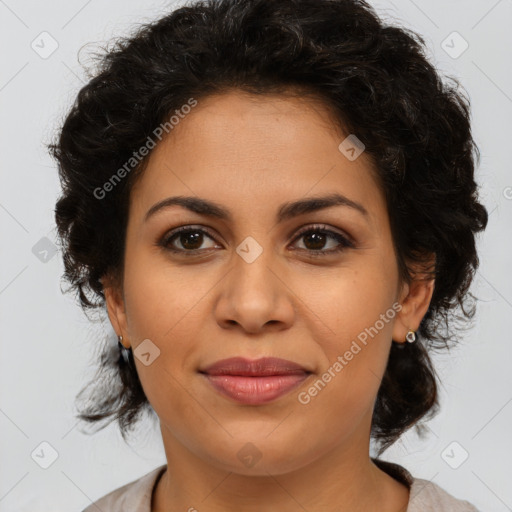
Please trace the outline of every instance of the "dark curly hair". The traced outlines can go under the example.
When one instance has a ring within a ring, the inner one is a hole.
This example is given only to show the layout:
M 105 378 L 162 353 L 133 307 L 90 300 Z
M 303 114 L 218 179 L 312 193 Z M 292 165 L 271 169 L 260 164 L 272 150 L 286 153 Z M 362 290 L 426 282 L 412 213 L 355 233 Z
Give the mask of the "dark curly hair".
M 130 189 L 146 168 L 147 155 L 109 189 L 108 195 L 98 192 L 150 137 L 154 139 L 155 129 L 192 98 L 197 100 L 235 88 L 253 94 L 294 94 L 299 97 L 321 99 L 346 133 L 357 134 L 378 171 L 378 179 L 386 198 L 400 278 L 408 282 L 412 279 L 411 264 L 422 264 L 427 277 L 436 279 L 431 304 L 417 331 L 418 343 L 393 344 L 374 408 L 371 435 L 379 443 L 381 453 L 410 427 L 438 412 L 437 378 L 428 353 L 457 342 L 457 331 L 475 315 L 475 296 L 468 290 L 479 263 L 474 235 L 487 227 L 488 213 L 478 199 L 474 171 L 481 157 L 471 134 L 469 99 L 460 91 L 457 79 L 443 80 L 427 59 L 423 37 L 407 29 L 385 24 L 364 0 L 204 0 L 184 5 L 153 22 L 140 25 L 131 36 L 117 39 L 113 46 L 96 55 L 99 66 L 88 83 L 82 87 L 54 143 L 47 147 L 57 161 L 63 192 L 56 205 L 55 215 L 65 268 L 65 274 L 85 313 L 94 309 L 106 310 L 102 276 L 122 277 Z M 117 419 L 124 439 L 144 409 L 152 411 L 138 378 L 131 351 L 127 360 L 106 348 L 101 356 L 98 374 L 76 398 L 87 397 L 78 417 L 101 427 Z M 427 268 L 427 255 L 435 253 L 435 265 Z

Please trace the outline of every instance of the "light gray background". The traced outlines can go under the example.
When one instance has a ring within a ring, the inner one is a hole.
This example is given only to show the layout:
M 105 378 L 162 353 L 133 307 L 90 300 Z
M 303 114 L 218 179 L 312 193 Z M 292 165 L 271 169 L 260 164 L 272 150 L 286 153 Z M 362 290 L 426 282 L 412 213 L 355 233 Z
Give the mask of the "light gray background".
M 168 2 L 56 0 L 49 2 L 0 0 L 0 43 L 2 48 L 0 77 L 1 147 L 0 221 L 2 240 L 0 271 L 1 371 L 0 420 L 0 511 L 50 512 L 79 510 L 107 492 L 145 474 L 165 461 L 159 430 L 147 423 L 140 431 L 140 443 L 127 447 L 114 426 L 90 437 L 78 431 L 72 408 L 75 394 L 93 374 L 92 355 L 96 336 L 113 332 L 109 324 L 91 324 L 71 298 L 60 293 L 60 279 L 63 269 L 59 253 L 45 255 L 40 245 L 43 236 L 54 242 L 53 209 L 59 190 L 56 168 L 44 149 L 87 76 L 77 60 L 78 50 L 87 43 L 104 43 L 113 36 L 126 34 L 134 24 L 149 21 L 177 4 Z M 425 36 L 432 61 L 442 72 L 460 78 L 472 101 L 474 135 L 483 155 L 478 173 L 482 199 L 490 212 L 489 227 L 479 239 L 481 264 L 472 290 L 481 298 L 474 328 L 466 333 L 464 344 L 447 356 L 436 359 L 442 380 L 442 412 L 430 424 L 429 437 L 421 442 L 411 431 L 383 457 L 404 464 L 415 476 L 433 480 L 456 496 L 471 501 L 484 512 L 512 511 L 511 464 L 512 382 L 511 378 L 512 348 L 509 319 L 512 314 L 512 176 L 510 163 L 512 100 L 511 52 L 512 0 L 486 1 L 444 1 L 380 0 L 371 2 L 385 18 L 397 21 Z M 49 456 L 41 442 L 48 442 L 59 454 L 49 469 L 43 469 L 30 457 L 33 452 Z M 46 30 L 58 44 L 56 51 L 44 60 L 31 46 L 32 42 L 50 49 L 50 40 L 39 34 Z M 447 39 L 454 52 L 461 48 L 460 41 L 449 35 L 456 31 L 468 42 L 469 48 L 455 59 L 440 46 Z M 79 56 L 84 65 L 88 63 L 86 47 Z M 459 465 L 466 451 L 470 457 L 456 469 L 449 467 Z

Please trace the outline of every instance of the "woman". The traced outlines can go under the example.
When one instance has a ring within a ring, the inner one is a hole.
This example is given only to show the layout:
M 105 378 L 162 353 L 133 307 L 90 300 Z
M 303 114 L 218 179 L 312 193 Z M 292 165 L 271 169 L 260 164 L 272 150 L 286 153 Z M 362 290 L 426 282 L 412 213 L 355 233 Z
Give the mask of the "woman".
M 402 28 L 385 26 L 368 4 L 354 0 L 210 0 L 177 9 L 106 51 L 96 75 L 80 92 L 51 151 L 58 161 L 63 193 L 56 206 L 56 219 L 63 247 L 66 276 L 85 310 L 95 308 L 106 311 L 119 341 L 119 352 L 105 352 L 100 371 L 118 380 L 97 380 L 79 417 L 102 426 L 117 419 L 124 437 L 144 410 L 157 415 L 168 464 L 104 496 L 85 510 L 113 511 L 363 511 L 477 510 L 470 504 L 447 494 L 440 486 L 412 476 L 405 468 L 369 456 L 370 438 L 379 444 L 379 456 L 409 428 L 432 416 L 438 409 L 437 383 L 428 352 L 449 345 L 456 335 L 449 330 L 455 308 L 471 319 L 469 286 L 478 264 L 474 236 L 487 225 L 487 211 L 478 201 L 474 172 L 478 150 L 471 136 L 469 102 L 455 89 L 445 84 L 424 55 L 422 37 Z

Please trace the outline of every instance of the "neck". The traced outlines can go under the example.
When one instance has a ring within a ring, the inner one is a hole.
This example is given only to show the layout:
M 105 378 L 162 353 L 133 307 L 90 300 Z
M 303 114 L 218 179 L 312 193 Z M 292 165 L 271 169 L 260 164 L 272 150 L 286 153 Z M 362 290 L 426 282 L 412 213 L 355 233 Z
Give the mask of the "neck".
M 163 427 L 162 431 L 168 464 L 167 469 L 160 479 L 153 496 L 152 512 L 161 512 L 171 510 L 221 512 L 239 511 L 256 512 L 263 510 L 286 512 L 305 510 L 309 512 L 355 512 L 370 510 L 397 512 L 406 511 L 409 498 L 408 488 L 378 468 L 370 459 L 368 443 L 351 441 L 345 445 L 341 444 L 310 463 L 294 471 L 277 475 L 268 474 L 260 476 L 246 475 L 224 470 L 198 457 L 181 444 Z

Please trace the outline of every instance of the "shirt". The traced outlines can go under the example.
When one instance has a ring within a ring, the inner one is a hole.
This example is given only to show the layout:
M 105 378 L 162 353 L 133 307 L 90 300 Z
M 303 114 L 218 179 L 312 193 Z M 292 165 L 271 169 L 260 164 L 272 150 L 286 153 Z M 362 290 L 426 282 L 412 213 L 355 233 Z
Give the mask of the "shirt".
M 448 493 L 438 485 L 427 480 L 412 477 L 409 471 L 397 464 L 376 459 L 371 459 L 381 469 L 397 480 L 405 484 L 410 489 L 410 496 L 406 512 L 480 512 L 469 502 L 457 499 Z M 165 471 L 167 466 L 162 465 L 138 479 L 118 488 L 99 499 L 81 512 L 151 512 L 151 504 L 153 492 L 159 479 Z

